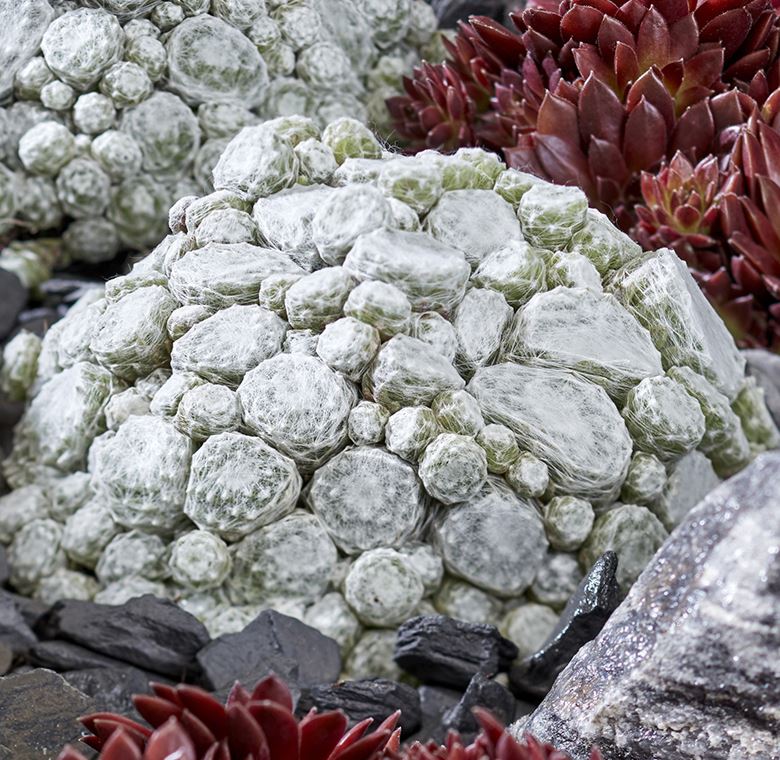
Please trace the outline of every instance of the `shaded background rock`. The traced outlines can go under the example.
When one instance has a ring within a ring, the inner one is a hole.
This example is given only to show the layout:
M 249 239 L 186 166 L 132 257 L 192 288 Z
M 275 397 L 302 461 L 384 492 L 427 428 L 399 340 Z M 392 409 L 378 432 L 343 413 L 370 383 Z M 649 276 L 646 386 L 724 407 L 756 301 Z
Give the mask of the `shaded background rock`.
M 399 628 L 394 658 L 397 664 L 424 683 L 465 689 L 476 673 L 491 675 L 506 671 L 518 653 L 517 647 L 502 636 L 494 626 L 469 623 L 440 615 L 412 618 Z
M 272 672 L 285 679 L 291 687 L 311 686 L 336 682 L 341 672 L 340 648 L 336 642 L 297 620 L 267 609 L 239 633 L 220 636 L 204 647 L 196 657 L 202 670 L 204 686 L 219 693 L 230 689 L 236 680 L 251 685 Z
M 367 718 L 373 718 L 375 726 L 398 710 L 402 711 L 398 724 L 405 739 L 421 726 L 421 712 L 419 695 L 413 687 L 382 678 L 371 678 L 313 687 L 302 691 L 297 707 L 297 713 L 301 716 L 305 715 L 312 707 L 321 712 L 340 709 L 346 713 L 353 724 Z
M 455 28 L 459 20 L 465 20 L 471 15 L 484 15 L 500 21 L 504 19 L 508 10 L 519 7 L 520 3 L 509 0 L 429 0 L 436 14 L 442 28 Z
M 104 655 L 181 680 L 194 669 L 196 654 L 210 641 L 205 627 L 192 616 L 170 601 L 147 595 L 131 600 L 123 605 L 111 606 L 82 601 L 68 601 L 58 602 L 40 626 L 42 638 L 59 638 L 68 640 Z
M 598 742 L 606 760 L 683 760 L 687 758 L 758 760 L 778 756 L 780 728 L 780 557 L 780 453 L 763 454 L 753 465 L 715 490 L 698 505 L 664 545 L 594 642 L 585 646 L 558 679 L 549 695 L 528 721 L 515 724 L 516 732 L 525 730 L 572 753 L 575 760 L 586 759 L 591 743 Z
M 780 426 L 780 355 L 759 349 L 750 349 L 742 351 L 747 360 L 747 373 L 753 376 L 764 391 L 767 406 L 776 423 Z

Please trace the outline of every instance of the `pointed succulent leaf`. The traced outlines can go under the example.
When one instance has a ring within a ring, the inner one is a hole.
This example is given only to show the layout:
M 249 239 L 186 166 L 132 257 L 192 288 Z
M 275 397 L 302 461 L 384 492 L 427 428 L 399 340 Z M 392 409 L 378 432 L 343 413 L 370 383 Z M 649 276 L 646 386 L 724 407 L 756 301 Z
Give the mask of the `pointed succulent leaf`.
M 171 718 L 168 722 L 154 732 L 150 738 L 143 756 L 143 760 L 184 760 L 197 760 L 196 750 L 192 741 L 179 722 L 175 718 Z M 141 758 L 140 751 L 137 758 Z
M 207 692 L 197 687 L 186 685 L 177 688 L 181 704 L 203 723 L 214 735 L 217 739 L 221 739 L 227 735 L 229 720 L 222 704 Z
M 626 159 L 626 163 L 631 170 L 637 172 L 644 168 L 654 168 L 659 164 L 665 154 L 667 146 L 667 133 L 665 121 L 661 113 L 643 97 L 629 115 L 626 122 L 623 151 Z
M 124 731 L 120 729 L 114 733 L 108 740 L 102 750 L 101 757 L 104 760 L 142 760 L 143 754 L 136 744 Z
M 343 735 L 347 726 L 346 716 L 339 712 L 332 711 L 320 714 L 309 714 L 300 722 L 300 749 L 301 757 L 311 760 L 326 760 L 336 746 Z
M 229 726 L 227 738 L 232 757 L 238 760 L 246 760 L 250 755 L 256 760 L 271 760 L 270 751 L 264 734 L 258 723 L 254 720 L 247 707 L 241 704 L 233 703 L 226 711 Z

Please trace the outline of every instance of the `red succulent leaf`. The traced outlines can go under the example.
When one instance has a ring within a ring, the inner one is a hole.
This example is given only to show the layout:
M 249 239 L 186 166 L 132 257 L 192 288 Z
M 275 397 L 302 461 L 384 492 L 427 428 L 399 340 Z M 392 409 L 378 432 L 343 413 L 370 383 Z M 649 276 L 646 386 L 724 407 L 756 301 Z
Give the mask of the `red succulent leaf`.
M 109 739 L 106 743 L 101 753 L 102 760 L 142 760 L 143 756 L 143 752 L 127 734 L 121 730 L 117 730 Z
M 209 749 L 202 759 L 203 760 L 231 760 L 230 752 L 228 746 L 227 741 L 223 739 L 223 741 Z
M 618 41 L 634 49 L 637 48 L 636 40 L 629 30 L 619 21 L 609 16 L 604 16 L 598 33 L 597 40 L 598 53 L 601 59 L 605 61 L 606 65 L 610 65 L 614 59 L 615 49 Z M 640 58 L 640 67 L 643 64 Z M 640 54 L 637 50 L 638 59 Z
M 390 738 L 392 732 L 385 730 L 378 730 L 362 738 L 350 746 L 337 751 L 333 756 L 334 760 L 370 760 L 375 757 L 379 750 L 385 747 Z
M 615 81 L 612 66 L 604 60 L 594 45 L 581 45 L 572 51 L 573 58 L 582 78 L 587 79 L 590 75 L 594 75 L 599 79 L 614 87 Z
M 268 700 L 254 701 L 246 706 L 249 713 L 261 729 L 265 737 L 272 758 L 298 758 L 299 748 L 299 730 L 298 723 L 291 711 L 285 706 L 277 702 Z
M 637 35 L 636 46 L 640 68 L 646 69 L 652 66 L 663 67 L 671 58 L 671 47 L 672 43 L 669 28 L 665 19 L 655 7 L 651 6 L 641 22 Z
M 537 121 L 537 129 L 540 134 L 557 137 L 563 140 L 578 140 L 579 131 L 577 111 L 576 107 L 566 100 L 555 95 L 548 93 L 545 97 L 539 110 Z
M 255 760 L 271 760 L 271 756 L 267 741 L 264 733 L 249 711 L 248 707 L 237 703 L 235 703 L 226 709 L 229 728 L 227 738 L 232 756 L 237 760 L 244 760 L 250 756 Z
M 117 728 L 123 728 L 147 737 L 151 734 L 151 729 L 136 722 L 129 718 L 112 713 L 102 712 L 87 715 L 79 718 L 79 722 L 86 728 L 93 733 L 98 734 L 98 726 L 104 726 L 106 731 L 110 727 L 109 734 Z
M 669 134 L 673 130 L 675 122 L 675 102 L 661 80 L 657 69 L 651 68 L 639 77 L 629 90 L 626 96 L 625 108 L 630 114 L 644 98 L 652 106 L 662 115 L 666 128 L 665 134 Z
M 713 118 L 707 103 L 702 101 L 687 109 L 678 120 L 670 142 L 670 152 L 682 152 L 694 158 L 700 158 L 707 154 L 709 146 L 714 138 L 715 131 Z
M 570 7 L 563 16 L 556 19 L 556 25 L 560 24 L 560 34 L 565 39 L 571 38 L 579 42 L 590 42 L 596 38 L 604 16 L 602 12 L 595 8 L 582 4 L 575 4 Z
M 226 703 L 226 707 L 234 703 L 238 703 L 246 705 L 252 698 L 248 691 L 237 681 L 236 681 L 229 692 Z
M 624 185 L 631 175 L 619 147 L 614 143 L 593 138 L 589 144 L 588 157 L 589 171 L 593 176 L 610 179 L 620 186 Z
M 485 46 L 505 64 L 510 67 L 516 67 L 525 54 L 526 50 L 521 37 L 487 16 L 471 16 L 468 25 L 475 32 L 480 41 L 484 42 Z
M 618 92 L 623 93 L 626 89 L 640 74 L 639 64 L 635 50 L 631 47 L 621 42 L 618 42 L 615 49 L 614 64 L 615 80 Z
M 138 751 L 137 758 L 145 760 L 184 760 L 198 760 L 195 748 L 192 741 L 187 733 L 174 717 L 155 731 L 150 738 L 143 755 Z M 102 756 L 105 760 L 106 750 Z
M 154 694 L 162 699 L 170 702 L 173 704 L 181 706 L 176 687 L 170 685 L 157 682 L 150 682 L 150 687 Z
M 293 698 L 289 688 L 280 678 L 272 674 L 258 682 L 253 691 L 251 697 L 252 701 L 259 701 L 268 700 L 277 703 L 291 712 L 293 709 Z
M 752 19 L 749 13 L 742 8 L 735 8 L 719 15 L 705 25 L 700 32 L 700 41 L 718 43 L 723 47 L 726 59 L 730 58 L 736 52 L 747 36 L 751 27 Z
M 669 34 L 671 42 L 668 59 L 671 61 L 682 60 L 687 60 L 695 54 L 699 46 L 699 30 L 693 15 L 686 15 L 674 22 L 670 22 L 670 27 Z
M 310 713 L 300 722 L 300 750 L 301 756 L 310 760 L 326 760 L 341 739 L 347 726 L 347 718 L 340 712 L 327 712 L 322 714 Z
M 212 746 L 217 743 L 222 736 L 216 736 L 212 730 L 190 711 L 185 709 L 179 718 L 182 727 L 189 735 L 199 755 L 204 753 Z
M 181 712 L 182 708 L 177 705 L 159 697 L 147 695 L 136 695 L 133 699 L 133 703 L 139 715 L 153 727 L 156 728 L 167 722 L 169 718 L 178 716 Z
M 217 739 L 221 739 L 227 735 L 229 720 L 227 716 L 225 707 L 211 695 L 198 687 L 184 685 L 178 687 L 177 691 L 182 705 L 207 726 Z
M 659 164 L 666 152 L 667 144 L 667 132 L 664 118 L 657 108 L 648 102 L 646 98 L 642 97 L 634 109 L 630 113 L 626 122 L 623 151 L 627 166 L 634 172 L 652 168 Z

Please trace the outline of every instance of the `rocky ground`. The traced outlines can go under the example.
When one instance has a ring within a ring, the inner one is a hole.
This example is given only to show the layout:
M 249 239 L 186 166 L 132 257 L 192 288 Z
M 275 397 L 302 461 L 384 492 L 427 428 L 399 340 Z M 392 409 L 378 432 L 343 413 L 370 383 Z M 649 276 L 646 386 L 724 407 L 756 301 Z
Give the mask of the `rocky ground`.
M 212 639 L 196 619 L 170 602 L 146 595 L 118 607 L 78 601 L 62 601 L 50 608 L 6 591 L 0 592 L 0 668 L 9 675 L 0 679 L 0 705 L 14 705 L 14 709 L 0 709 L 0 756 L 36 760 L 78 737 L 77 715 L 96 710 L 133 714 L 131 694 L 145 692 L 150 681 L 198 683 L 224 700 L 235 680 L 251 685 L 272 671 L 292 685 L 299 714 L 311 709 L 343 709 L 354 722 L 370 716 L 380 721 L 400 708 L 404 737 L 442 740 L 449 728 L 471 738 L 478 731 L 471 708 L 483 705 L 506 724 L 528 714 L 579 647 L 599 631 L 618 601 L 615 556 L 608 553 L 596 564 L 567 608 L 556 631 L 538 653 L 518 662 L 518 649 L 492 626 L 467 623 L 440 616 L 414 618 L 400 628 L 395 658 L 407 675 L 399 682 L 378 678 L 339 682 L 342 665 L 339 644 L 297 620 L 269 610 L 262 613 L 241 632 Z

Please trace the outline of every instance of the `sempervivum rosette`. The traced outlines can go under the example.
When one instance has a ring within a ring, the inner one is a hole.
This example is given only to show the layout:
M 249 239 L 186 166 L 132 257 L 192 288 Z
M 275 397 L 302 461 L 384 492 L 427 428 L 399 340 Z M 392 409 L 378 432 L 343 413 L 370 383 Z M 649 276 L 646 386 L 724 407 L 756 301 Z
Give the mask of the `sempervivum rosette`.
M 706 491 L 779 440 L 758 391 L 744 376 L 744 358 L 679 259 L 669 249 L 647 254 L 588 205 L 582 191 L 545 182 L 505 167 L 494 155 L 472 148 L 448 157 L 426 151 L 413 158 L 387 154 L 370 131 L 355 120 L 339 119 L 320 132 L 314 121 L 295 116 L 245 128 L 231 142 L 214 169 L 215 192 L 177 202 L 170 212 L 170 234 L 130 274 L 83 298 L 39 343 L 6 352 L 5 364 L 29 402 L 4 473 L 14 490 L 0 500 L 0 540 L 7 544 L 16 589 L 48 600 L 73 596 L 115 602 L 148 590 L 171 596 L 203 619 L 213 632 L 235 629 L 269 605 L 299 616 L 341 641 L 350 675 L 394 674 L 391 653 L 398 624 L 431 607 L 458 618 L 499 623 L 525 654 L 535 648 L 591 563 L 609 548 L 617 552 L 622 586 L 628 588 L 670 530 Z

